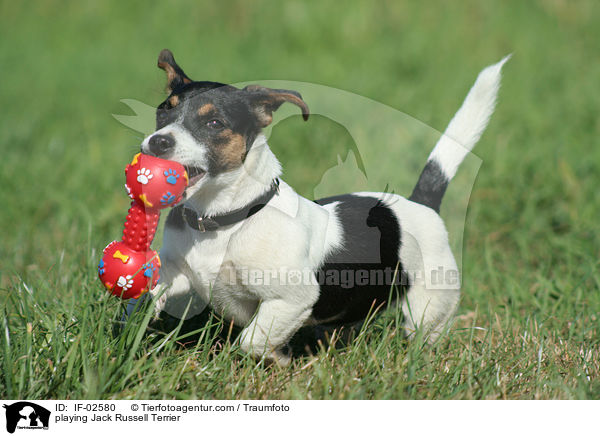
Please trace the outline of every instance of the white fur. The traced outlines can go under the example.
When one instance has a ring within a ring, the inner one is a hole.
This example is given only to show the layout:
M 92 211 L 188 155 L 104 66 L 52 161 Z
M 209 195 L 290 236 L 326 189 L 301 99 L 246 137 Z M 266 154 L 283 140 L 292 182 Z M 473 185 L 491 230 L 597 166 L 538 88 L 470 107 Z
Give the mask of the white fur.
M 304 278 L 298 282 L 292 280 L 289 271 L 316 271 L 329 253 L 343 242 L 336 202 L 321 206 L 300 196 L 284 182 L 280 183 L 280 192 L 260 212 L 239 223 L 211 232 L 202 233 L 187 227 L 181 230 L 166 226 L 161 256 L 162 262 L 161 283 L 151 294 L 166 290 L 156 307 L 156 311 L 164 310 L 176 317 L 182 317 L 187 308 L 186 317 L 195 316 L 208 304 L 215 310 L 244 328 L 239 338 L 241 348 L 257 357 L 268 356 L 283 364 L 290 361 L 278 351 L 302 325 L 312 322 L 311 313 L 320 291 L 317 281 Z M 406 332 L 410 336 L 417 327 L 423 327 L 434 338 L 442 332 L 455 310 L 459 300 L 460 284 L 456 263 L 450 249 L 446 229 L 440 216 L 431 209 L 396 195 L 373 193 L 358 193 L 379 197 L 389 206 L 399 221 L 401 231 L 400 262 L 408 273 L 423 279 L 413 281 L 401 303 L 405 319 Z M 213 178 L 207 177 L 199 182 L 186 203 L 200 214 L 223 213 L 245 206 L 268 189 L 271 181 L 281 173 L 280 165 L 261 134 L 252 146 L 243 167 Z M 498 87 L 500 69 L 505 60 L 482 71 L 462 106 L 429 158 L 436 159 L 451 179 L 459 164 L 478 139 L 492 112 Z M 173 134 L 177 143 L 174 159 L 186 164 L 200 165 L 206 157 L 202 144 L 198 144 L 176 123 L 155 132 Z M 439 268 L 456 272 L 456 281 L 444 280 L 433 283 L 431 278 Z M 243 276 L 249 271 L 268 271 L 261 282 L 250 283 Z
M 428 160 L 434 160 L 440 165 L 449 181 L 453 178 L 460 164 L 478 141 L 486 127 L 495 108 L 497 93 L 500 85 L 501 71 L 503 65 L 510 57 L 510 55 L 505 57 L 499 62 L 482 70 L 465 99 L 462 105 L 448 125 L 444 133 L 429 156 Z

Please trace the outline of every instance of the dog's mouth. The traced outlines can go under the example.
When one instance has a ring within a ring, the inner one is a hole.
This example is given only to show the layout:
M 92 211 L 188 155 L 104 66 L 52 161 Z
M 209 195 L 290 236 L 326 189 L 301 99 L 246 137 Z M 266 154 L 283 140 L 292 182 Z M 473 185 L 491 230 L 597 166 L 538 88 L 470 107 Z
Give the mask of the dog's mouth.
M 192 186 L 196 183 L 201 179 L 203 178 L 206 173 L 206 171 L 199 167 L 184 165 L 184 167 L 187 173 L 189 181 L 188 186 L 188 188 Z

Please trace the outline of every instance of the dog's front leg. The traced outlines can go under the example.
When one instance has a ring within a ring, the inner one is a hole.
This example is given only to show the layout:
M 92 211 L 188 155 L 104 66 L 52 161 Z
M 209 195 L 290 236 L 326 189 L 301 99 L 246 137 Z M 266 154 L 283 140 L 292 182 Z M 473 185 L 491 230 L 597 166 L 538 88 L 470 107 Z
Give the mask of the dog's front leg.
M 312 303 L 308 306 L 304 304 L 299 305 L 297 300 L 288 301 L 283 299 L 272 299 L 261 302 L 255 315 L 250 324 L 246 326 L 240 335 L 240 346 L 243 351 L 251 354 L 257 359 L 265 357 L 269 360 L 273 360 L 283 366 L 287 366 L 291 361 L 290 357 L 282 353 L 281 349 L 299 328 L 305 323 L 312 313 Z

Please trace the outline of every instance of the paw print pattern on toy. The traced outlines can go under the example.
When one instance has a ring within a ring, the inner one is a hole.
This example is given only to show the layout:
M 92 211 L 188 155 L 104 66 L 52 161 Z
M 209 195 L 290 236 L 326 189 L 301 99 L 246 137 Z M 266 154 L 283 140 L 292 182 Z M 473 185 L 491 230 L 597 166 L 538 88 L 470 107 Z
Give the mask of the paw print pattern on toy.
M 156 268 L 152 262 L 149 262 L 143 266 L 144 270 L 144 276 L 150 278 L 151 278 L 156 271 Z
M 116 285 L 120 287 L 124 290 L 126 290 L 131 288 L 133 284 L 133 280 L 131 275 L 126 275 L 128 276 L 120 276 L 117 281 Z
M 101 259 L 99 264 L 98 267 L 98 273 L 99 275 L 103 275 L 105 272 L 105 267 L 104 261 L 105 260 Z
M 174 185 L 177 183 L 177 179 L 180 177 L 178 173 L 174 170 L 172 169 L 168 169 L 168 170 L 163 172 L 166 178 L 166 182 L 170 184 Z
M 171 192 L 166 192 L 162 197 L 160 200 L 161 204 L 166 205 L 168 205 L 174 202 L 176 198 Z
M 142 169 L 137 170 L 137 175 L 138 173 L 137 180 L 138 182 L 144 185 L 146 185 L 153 176 L 150 170 L 145 168 L 140 168 Z
M 181 199 L 189 182 L 185 167 L 180 163 L 141 153 L 137 153 L 125 168 L 125 190 L 131 201 L 120 240 L 113 241 L 103 250 L 102 258 L 95 261 L 100 281 L 109 293 L 124 300 L 136 299 L 156 286 L 159 281 L 161 262 L 156 251 L 150 248 L 156 232 L 161 209 L 173 207 Z
M 132 200 L 134 197 L 131 190 L 131 189 L 127 183 L 124 185 L 127 192 L 127 194 Z

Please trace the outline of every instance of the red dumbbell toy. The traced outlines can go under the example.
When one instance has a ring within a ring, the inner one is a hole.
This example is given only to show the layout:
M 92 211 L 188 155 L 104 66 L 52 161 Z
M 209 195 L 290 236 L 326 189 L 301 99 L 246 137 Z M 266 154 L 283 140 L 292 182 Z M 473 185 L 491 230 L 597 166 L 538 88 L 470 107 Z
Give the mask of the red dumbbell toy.
M 103 256 L 98 266 L 98 273 L 100 279 L 109 292 L 124 299 L 137 298 L 156 285 L 159 277 L 160 260 L 156 251 L 149 249 L 156 231 L 161 209 L 173 206 L 179 202 L 188 183 L 188 176 L 183 166 L 178 163 L 139 153 L 125 169 L 126 179 L 125 186 L 132 201 L 125 223 L 122 240 L 111 242 L 103 251 Z

